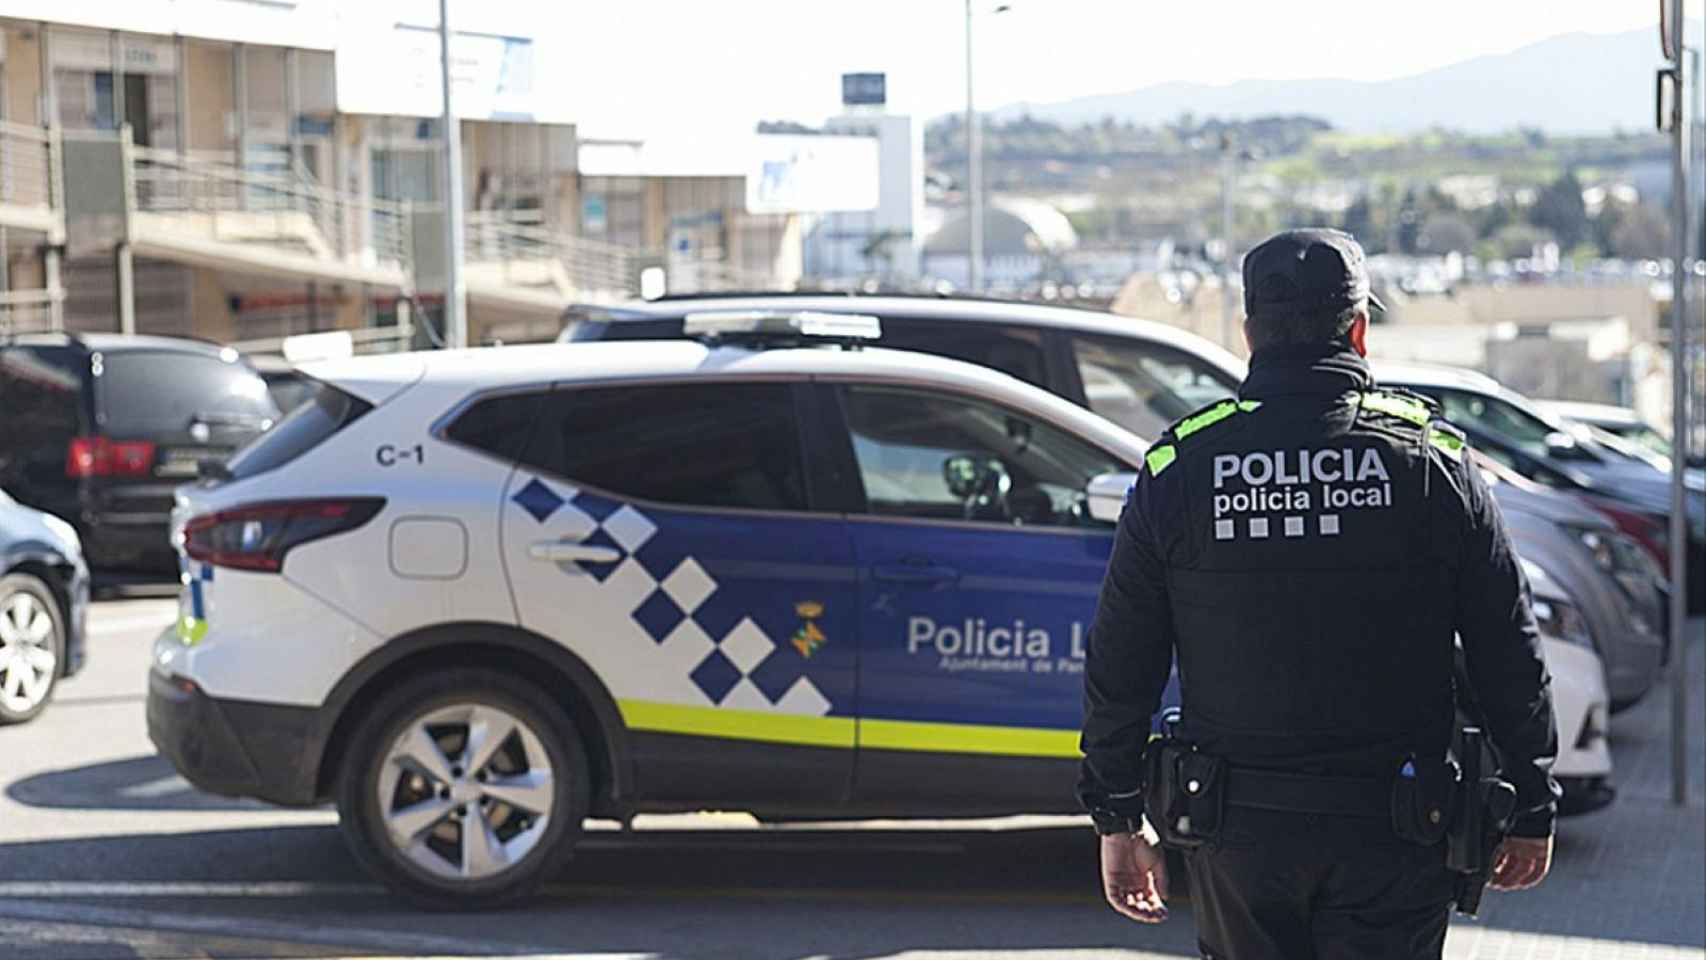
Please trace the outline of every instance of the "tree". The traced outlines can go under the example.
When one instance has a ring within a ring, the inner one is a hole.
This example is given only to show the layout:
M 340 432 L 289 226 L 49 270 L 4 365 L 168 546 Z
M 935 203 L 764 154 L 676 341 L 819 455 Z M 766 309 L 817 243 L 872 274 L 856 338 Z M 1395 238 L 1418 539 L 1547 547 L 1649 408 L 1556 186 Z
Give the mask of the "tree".
M 1414 254 L 1419 252 L 1419 241 L 1422 223 L 1422 214 L 1418 207 L 1415 189 L 1410 187 L 1405 193 L 1397 213 L 1397 220 L 1395 228 L 1395 241 L 1399 252 L 1406 254 Z
M 1646 204 L 1637 204 L 1625 209 L 1610 236 L 1612 251 L 1616 256 L 1633 259 L 1660 259 L 1673 255 L 1669 217 L 1664 212 Z
M 1473 250 L 1477 236 L 1474 228 L 1463 216 L 1453 213 L 1434 213 L 1424 221 L 1417 239 L 1418 252 L 1437 255 L 1455 252 L 1467 254 Z
M 1355 237 L 1368 249 L 1372 251 L 1377 245 L 1379 238 L 1375 229 L 1371 205 L 1368 196 L 1364 193 L 1357 196 L 1345 211 L 1341 223 L 1341 229 Z
M 1529 224 L 1521 223 L 1512 223 L 1500 229 L 1491 239 L 1493 251 L 1499 258 L 1514 259 L 1530 257 L 1540 247 L 1556 239 L 1549 231 Z
M 1568 170 L 1539 192 L 1529 218 L 1534 225 L 1552 233 L 1561 247 L 1565 249 L 1573 248 L 1589 236 L 1590 225 L 1582 195 L 1582 187 L 1573 170 Z

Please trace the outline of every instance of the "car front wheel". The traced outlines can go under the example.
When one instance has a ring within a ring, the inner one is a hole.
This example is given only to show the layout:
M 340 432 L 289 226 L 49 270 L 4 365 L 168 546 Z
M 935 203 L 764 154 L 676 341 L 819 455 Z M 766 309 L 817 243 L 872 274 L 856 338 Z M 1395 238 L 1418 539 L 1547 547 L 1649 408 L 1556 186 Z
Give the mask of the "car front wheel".
M 489 671 L 451 671 L 415 677 L 388 691 L 357 725 L 341 767 L 337 796 L 342 829 L 359 861 L 397 890 L 445 907 L 476 910 L 526 895 L 555 873 L 578 835 L 590 798 L 586 756 L 563 711 L 532 684 L 508 674 Z
M 47 584 L 29 574 L 12 574 L 0 578 L 0 725 L 28 721 L 44 710 L 56 685 L 65 652 L 65 628 L 59 607 Z

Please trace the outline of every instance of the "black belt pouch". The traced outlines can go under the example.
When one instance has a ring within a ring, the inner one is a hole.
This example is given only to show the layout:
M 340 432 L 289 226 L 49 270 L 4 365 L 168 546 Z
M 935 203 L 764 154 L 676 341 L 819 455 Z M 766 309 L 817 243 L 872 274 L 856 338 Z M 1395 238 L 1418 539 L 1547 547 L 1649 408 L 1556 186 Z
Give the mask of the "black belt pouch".
M 1154 743 L 1146 754 L 1146 806 L 1150 820 L 1164 846 L 1181 850 L 1194 849 L 1217 840 L 1224 817 L 1227 768 L 1226 760 L 1198 752 L 1194 747 L 1172 738 L 1165 738 Z
M 1412 757 L 1406 760 L 1394 777 L 1391 812 L 1394 831 L 1402 839 L 1424 846 L 1432 846 L 1444 840 L 1453 817 L 1459 774 L 1456 764 L 1448 760 L 1422 761 Z

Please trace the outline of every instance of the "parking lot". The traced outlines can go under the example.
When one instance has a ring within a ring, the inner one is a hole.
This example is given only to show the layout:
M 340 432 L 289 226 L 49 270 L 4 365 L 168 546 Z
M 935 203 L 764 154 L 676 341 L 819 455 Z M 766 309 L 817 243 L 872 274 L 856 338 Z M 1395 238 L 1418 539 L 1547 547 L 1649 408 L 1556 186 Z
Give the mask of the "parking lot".
M 290 811 L 194 793 L 153 752 L 142 726 L 147 642 L 174 617 L 170 601 L 147 599 L 98 603 L 92 616 L 90 665 L 35 723 L 0 730 L 0 941 L 15 960 L 96 960 L 100 958 L 533 956 L 750 958 L 1195 956 L 1187 904 L 1160 928 L 1141 928 L 1113 916 L 1097 899 L 1094 839 L 1083 825 L 1067 818 L 920 824 L 875 823 L 768 826 L 735 814 L 642 818 L 631 834 L 601 823 L 565 875 L 536 900 L 493 914 L 423 912 L 380 891 L 348 856 L 330 811 Z M 1661 690 L 1613 724 L 1619 798 L 1608 810 L 1562 823 L 1554 874 L 1536 893 L 1488 896 L 1481 921 L 1458 923 L 1447 946 L 1450 957 L 1702 957 L 1706 940 L 1706 839 L 1701 702 L 1693 704 L 1691 804 L 1685 811 L 1669 806 L 1668 701 Z M 1696 645 L 1692 689 L 1699 695 L 1704 655 Z

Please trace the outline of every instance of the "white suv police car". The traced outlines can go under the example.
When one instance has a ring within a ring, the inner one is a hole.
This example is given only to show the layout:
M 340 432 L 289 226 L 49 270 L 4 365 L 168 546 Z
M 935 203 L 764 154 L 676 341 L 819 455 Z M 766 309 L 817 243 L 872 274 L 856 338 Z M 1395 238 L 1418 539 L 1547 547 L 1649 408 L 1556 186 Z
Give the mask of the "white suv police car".
M 986 368 L 916 353 L 806 346 L 817 334 L 845 342 L 875 335 L 873 317 L 720 313 L 688 320 L 708 341 L 569 344 L 376 357 L 314 366 L 315 397 L 230 461 L 222 476 L 181 490 L 173 523 L 184 566 L 181 623 L 155 647 L 147 709 L 151 738 L 185 777 L 204 789 L 300 806 L 334 799 L 358 859 L 394 886 L 419 895 L 475 906 L 520 894 L 547 877 L 571 848 L 583 817 L 709 808 L 750 810 L 763 817 L 988 814 L 1072 810 L 1085 638 L 1120 504 L 1145 444 L 1084 408 Z M 772 337 L 758 349 L 735 341 L 754 332 Z

